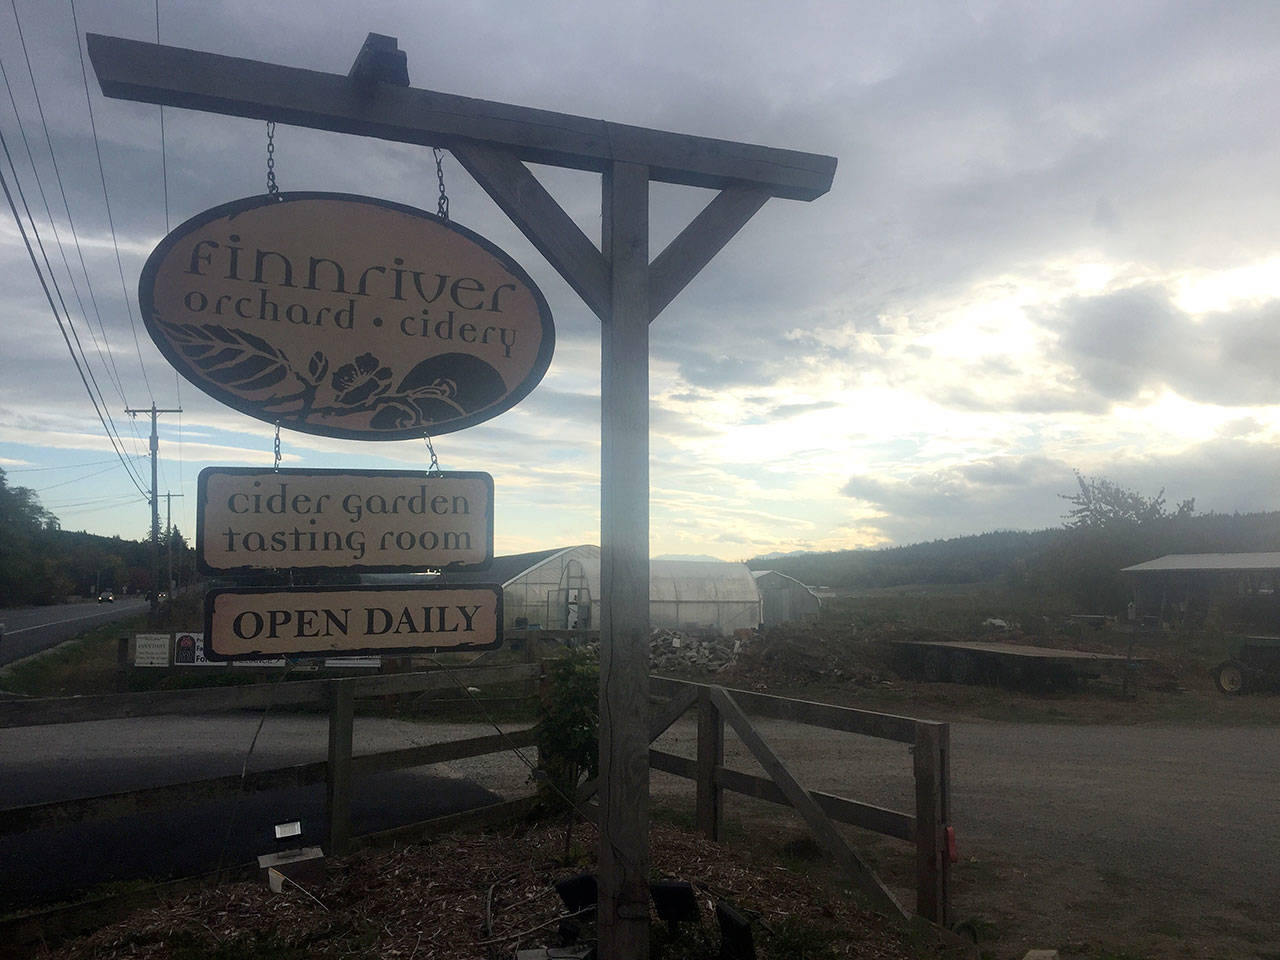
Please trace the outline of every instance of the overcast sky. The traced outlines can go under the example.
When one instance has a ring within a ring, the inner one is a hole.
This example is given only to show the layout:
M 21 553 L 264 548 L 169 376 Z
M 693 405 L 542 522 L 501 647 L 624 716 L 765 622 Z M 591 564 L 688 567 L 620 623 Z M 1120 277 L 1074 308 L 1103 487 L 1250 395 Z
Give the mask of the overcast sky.
M 1273 3 L 808 3 L 392 2 L 160 0 L 163 42 L 345 75 L 367 31 L 398 36 L 414 86 L 681 132 L 833 155 L 840 159 L 831 193 L 810 203 L 773 199 L 653 325 L 651 352 L 652 547 L 655 554 L 705 554 L 735 560 L 767 552 L 862 547 L 1060 523 L 1075 469 L 1215 511 L 1280 509 L 1280 116 L 1280 7 Z M 55 174 L 13 12 L 0 10 L 0 58 L 18 110 L 0 90 L 0 125 L 95 378 L 131 455 L 145 458 L 148 423 L 130 424 L 124 406 L 184 407 L 183 416 L 161 416 L 161 492 L 172 491 L 175 523 L 194 531 L 195 477 L 202 466 L 271 464 L 273 431 L 178 380 L 137 320 L 136 283 L 144 259 L 166 233 L 165 175 L 170 223 L 265 188 L 265 123 L 166 108 L 163 167 L 158 107 L 103 99 L 89 69 L 96 151 L 69 2 L 16 0 L 61 183 Z M 435 443 L 443 467 L 494 474 L 498 553 L 599 540 L 599 322 L 450 157 L 444 167 L 453 219 L 492 239 L 524 266 L 548 298 L 557 328 L 556 356 L 540 387 L 509 413 Z M 114 457 L 6 208 L 1 223 L 0 463 L 13 483 L 33 487 L 68 529 L 143 537 L 149 511 Z M 280 126 L 275 141 L 281 188 L 356 192 L 434 210 L 436 183 L 429 150 Z M 284 466 L 426 467 L 425 444 L 344 442 L 285 432 Z M 155 40 L 154 0 L 80 0 L 79 31 Z M 539 167 L 532 168 L 590 237 L 599 235 L 599 177 Z M 711 196 L 706 190 L 653 186 L 653 256 Z M 99 152 L 115 234 L 108 227 Z

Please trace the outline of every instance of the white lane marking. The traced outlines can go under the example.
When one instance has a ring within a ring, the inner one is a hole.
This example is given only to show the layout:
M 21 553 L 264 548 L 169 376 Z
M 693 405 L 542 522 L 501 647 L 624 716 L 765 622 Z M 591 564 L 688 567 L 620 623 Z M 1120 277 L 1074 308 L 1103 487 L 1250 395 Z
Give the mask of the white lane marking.
M 9 636 L 57 625 L 95 618 L 101 616 L 109 611 L 100 611 L 94 614 L 54 621 L 23 628 L 12 630 L 5 630 L 4 635 Z

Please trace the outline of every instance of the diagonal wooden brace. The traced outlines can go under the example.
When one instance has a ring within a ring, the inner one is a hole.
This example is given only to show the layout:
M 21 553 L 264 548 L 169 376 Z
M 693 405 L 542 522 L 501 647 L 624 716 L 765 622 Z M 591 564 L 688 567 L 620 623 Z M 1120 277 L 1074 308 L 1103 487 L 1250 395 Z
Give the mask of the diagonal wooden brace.
M 722 714 L 769 776 L 783 792 L 791 806 L 800 814 L 818 841 L 870 900 L 874 908 L 895 917 L 906 918 L 910 916 L 870 867 L 856 853 L 805 789 L 794 777 L 724 688 L 712 686 L 709 694 Z

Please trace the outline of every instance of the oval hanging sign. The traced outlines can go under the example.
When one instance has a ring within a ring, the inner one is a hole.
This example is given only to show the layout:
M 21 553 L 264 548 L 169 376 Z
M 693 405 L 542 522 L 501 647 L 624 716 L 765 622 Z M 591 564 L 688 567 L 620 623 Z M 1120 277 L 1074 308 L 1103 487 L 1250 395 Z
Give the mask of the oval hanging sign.
M 441 434 L 482 423 L 515 405 L 535 387 L 549 366 L 554 347 L 554 328 L 547 302 L 531 279 L 506 253 L 472 231 L 416 208 L 354 195 L 302 192 L 244 198 L 200 213 L 169 234 L 150 255 L 142 274 L 139 293 L 142 315 L 152 337 L 169 362 L 198 387 L 225 404 L 264 421 L 303 432 L 357 440 L 394 440 Z

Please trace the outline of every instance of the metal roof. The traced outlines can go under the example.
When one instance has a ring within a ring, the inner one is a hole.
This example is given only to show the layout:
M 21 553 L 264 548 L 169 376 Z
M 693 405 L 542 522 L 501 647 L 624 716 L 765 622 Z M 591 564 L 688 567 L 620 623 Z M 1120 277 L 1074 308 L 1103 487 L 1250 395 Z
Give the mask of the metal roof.
M 445 576 L 445 582 L 458 584 L 481 583 L 498 583 L 505 586 L 522 575 L 559 555 L 579 547 L 551 549 L 521 554 L 500 556 L 494 558 L 488 569 L 482 571 L 448 572 Z
M 1132 573 L 1146 573 L 1176 571 L 1191 572 L 1280 570 L 1280 552 L 1248 553 L 1172 554 L 1124 568 L 1121 572 Z
M 714 561 L 686 561 L 652 560 L 650 566 L 650 597 L 652 601 L 669 602 L 759 602 L 759 594 L 750 570 L 743 564 Z

